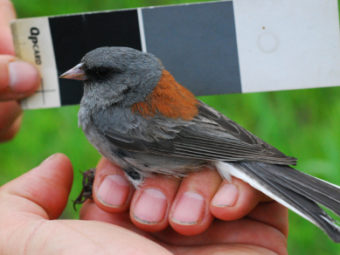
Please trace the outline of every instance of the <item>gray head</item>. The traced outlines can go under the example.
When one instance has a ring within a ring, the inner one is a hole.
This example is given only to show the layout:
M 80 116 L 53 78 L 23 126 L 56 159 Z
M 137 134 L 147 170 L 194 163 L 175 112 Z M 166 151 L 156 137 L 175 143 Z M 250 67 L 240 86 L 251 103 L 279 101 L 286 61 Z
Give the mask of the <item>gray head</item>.
M 62 78 L 84 80 L 84 95 L 81 103 L 91 104 L 92 107 L 97 107 L 101 108 L 106 106 L 115 104 L 123 106 L 130 106 L 135 103 L 143 101 L 146 97 L 153 89 L 157 84 L 161 76 L 163 67 L 161 63 L 156 57 L 151 54 L 142 52 L 128 47 L 101 47 L 88 52 L 82 59 L 80 63 L 60 76 Z

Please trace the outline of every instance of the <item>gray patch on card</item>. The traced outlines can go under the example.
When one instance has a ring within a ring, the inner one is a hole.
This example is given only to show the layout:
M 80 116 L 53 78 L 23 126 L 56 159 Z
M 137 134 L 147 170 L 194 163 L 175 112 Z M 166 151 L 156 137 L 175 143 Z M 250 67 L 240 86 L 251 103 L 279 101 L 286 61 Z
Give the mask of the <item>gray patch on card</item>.
M 150 8 L 143 9 L 144 26 L 147 51 L 152 53 L 161 59 L 166 69 L 170 71 L 180 83 L 190 89 L 197 95 L 219 94 L 241 92 L 241 86 L 234 18 L 233 5 L 231 1 L 210 3 Z

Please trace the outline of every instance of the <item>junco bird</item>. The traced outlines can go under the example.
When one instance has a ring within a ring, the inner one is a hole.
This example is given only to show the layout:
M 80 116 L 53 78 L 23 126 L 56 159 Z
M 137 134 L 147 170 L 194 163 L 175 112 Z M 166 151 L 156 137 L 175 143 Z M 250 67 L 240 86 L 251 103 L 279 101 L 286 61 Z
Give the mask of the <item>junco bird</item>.
M 84 91 L 78 116 L 80 125 L 89 140 L 103 156 L 120 165 L 131 182 L 137 187 L 144 179 L 155 173 L 181 177 L 206 165 L 215 167 L 223 179 L 230 179 L 230 175 L 239 178 L 311 222 L 323 230 L 334 242 L 340 242 L 340 228 L 336 223 L 319 205 L 325 206 L 340 216 L 340 187 L 295 170 L 290 165 L 296 165 L 296 159 L 285 155 L 277 149 L 263 141 L 236 123 L 194 97 L 192 93 L 175 81 L 174 77 L 164 68 L 160 60 L 151 54 L 125 47 L 102 47 L 88 52 L 78 65 L 61 75 L 61 78 L 82 80 L 84 84 Z

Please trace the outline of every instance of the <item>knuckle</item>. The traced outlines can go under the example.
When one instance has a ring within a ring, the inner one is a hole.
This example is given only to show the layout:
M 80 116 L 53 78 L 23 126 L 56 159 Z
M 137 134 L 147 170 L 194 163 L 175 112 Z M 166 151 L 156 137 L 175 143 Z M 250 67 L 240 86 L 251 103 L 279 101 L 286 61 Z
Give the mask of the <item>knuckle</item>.
M 10 101 L 8 102 L 4 102 L 0 104 L 0 139 L 7 139 L 8 137 L 8 140 L 14 137 L 18 128 L 19 125 L 12 125 L 18 120 L 18 124 L 20 124 L 20 119 L 18 119 L 20 115 L 21 115 L 21 109 L 17 103 L 15 102 Z
M 8 86 L 9 79 L 8 70 L 8 61 L 0 57 L 0 92 L 3 92 Z M 1 5 L 0 7 L 1 9 Z
M 17 132 L 15 131 L 9 130 L 11 131 L 9 131 L 2 135 L 0 135 L 0 142 L 6 142 L 11 140 L 16 136 Z

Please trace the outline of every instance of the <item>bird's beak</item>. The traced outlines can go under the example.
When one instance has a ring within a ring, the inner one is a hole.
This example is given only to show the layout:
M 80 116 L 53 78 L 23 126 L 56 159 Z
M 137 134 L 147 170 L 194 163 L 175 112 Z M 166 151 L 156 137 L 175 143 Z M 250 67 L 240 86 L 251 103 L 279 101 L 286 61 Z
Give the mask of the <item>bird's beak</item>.
M 87 78 L 87 77 L 82 67 L 85 64 L 81 63 L 79 64 L 78 64 L 69 70 L 65 72 L 61 75 L 60 74 L 59 78 L 67 79 L 80 80 L 86 80 Z

